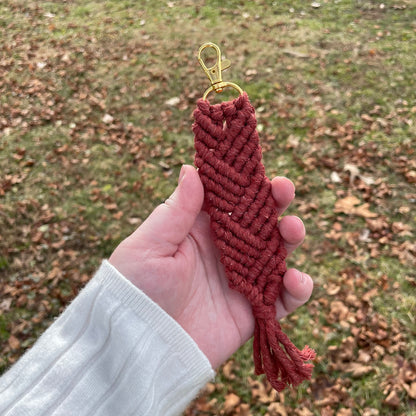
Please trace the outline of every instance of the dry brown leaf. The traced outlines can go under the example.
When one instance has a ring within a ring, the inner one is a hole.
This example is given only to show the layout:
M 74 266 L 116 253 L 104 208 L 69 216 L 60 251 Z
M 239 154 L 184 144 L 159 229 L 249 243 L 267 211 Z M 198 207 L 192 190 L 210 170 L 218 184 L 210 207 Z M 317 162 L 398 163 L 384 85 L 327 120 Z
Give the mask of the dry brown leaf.
M 232 360 L 230 360 L 223 366 L 222 371 L 222 372 L 226 379 L 230 380 L 234 380 L 236 377 L 234 373 L 233 374 L 234 361 Z
M 402 236 L 411 236 L 412 234 L 412 227 L 408 224 L 406 224 L 402 222 L 393 222 L 392 227 L 392 231 L 396 234 Z
M 333 345 L 328 347 L 328 352 L 334 364 L 334 368 L 339 369 L 343 371 L 344 369 L 345 362 L 350 362 L 354 357 L 354 353 L 356 346 L 356 340 L 351 335 L 343 340 L 341 345 L 337 346 L 338 345 Z
M 47 276 L 48 281 L 49 280 L 52 280 L 61 275 L 61 269 L 58 267 L 53 267 L 52 270 L 50 270 Z
M 217 405 L 217 399 L 213 399 L 209 401 L 207 401 L 207 397 L 205 396 L 201 396 L 194 400 L 191 407 L 186 410 L 183 416 L 189 416 L 197 414 L 214 414 Z
M 105 204 L 104 206 L 107 210 L 112 211 L 117 210 L 118 207 L 116 203 L 107 203 L 109 204 Z
M 118 221 L 123 215 L 123 211 L 118 211 L 117 213 L 113 214 L 113 218 L 117 219 Z
M 268 406 L 268 414 L 271 416 L 287 416 L 287 413 L 284 405 L 280 403 L 276 402 L 272 403 Z
M 13 298 L 9 297 L 4 299 L 0 302 L 0 311 L 5 312 L 9 311 L 10 309 L 11 303 L 12 305 Z
M 341 286 L 338 284 L 329 283 L 326 287 L 326 293 L 331 296 L 338 294 L 341 289 Z
M 365 203 L 365 204 L 359 206 L 355 208 L 354 214 L 365 218 L 373 218 L 377 217 L 377 214 L 369 210 L 369 203 Z
M 351 213 L 354 209 L 354 207 L 360 203 L 360 200 L 356 197 L 352 195 L 351 195 L 341 199 L 337 200 L 335 204 L 335 212 L 342 212 L 347 214 Z
M 398 407 L 400 404 L 400 399 L 396 391 L 395 390 L 391 391 L 384 401 L 384 403 L 392 407 Z
M 406 384 L 403 385 L 404 388 L 409 396 L 410 397 L 413 399 L 416 399 L 416 382 L 412 382 L 410 385 Z
M 238 416 L 252 416 L 252 413 L 251 413 L 249 404 L 243 403 L 236 408 L 235 415 Z
M 258 380 L 251 380 L 250 378 L 250 383 L 252 396 L 254 401 L 264 404 L 268 404 L 277 400 L 278 399 L 278 395 L 276 391 L 272 388 L 269 393 L 268 390 L 264 384 Z
M 380 216 L 374 219 L 366 219 L 366 223 L 368 228 L 373 232 L 378 231 L 383 231 L 381 230 L 386 229 L 390 226 L 389 225 L 386 219 Z
M 362 296 L 362 300 L 368 303 L 372 298 L 378 294 L 378 288 L 372 288 Z
M 378 409 L 372 408 L 365 408 L 363 412 L 362 416 L 379 416 L 379 413 Z
M 225 401 L 223 407 L 225 414 L 230 414 L 233 412 L 240 402 L 240 397 L 233 393 L 232 393 L 225 395 Z
M 336 394 L 332 391 L 327 391 L 325 397 L 319 400 L 316 400 L 314 403 L 316 406 L 324 408 L 322 409 L 322 413 L 325 408 L 325 406 L 329 406 L 331 407 L 338 403 L 339 403 L 339 398 L 337 394 Z
M 203 394 L 209 395 L 213 393 L 215 391 L 216 387 L 217 386 L 213 383 L 207 382 L 203 390 Z
M 143 221 L 140 218 L 136 217 L 131 217 L 127 219 L 127 222 L 132 225 L 138 225 Z
M 347 318 L 349 310 L 347 306 L 341 301 L 335 300 L 337 301 L 332 301 L 330 305 L 330 312 L 329 317 L 331 318 L 331 322 L 337 322 L 345 320 Z
M 339 212 L 348 215 L 355 215 L 360 216 L 366 218 L 374 218 L 378 216 L 376 213 L 370 211 L 369 208 L 370 205 L 367 203 L 357 206 L 361 201 L 356 197 L 351 195 L 339 200 L 335 203 L 335 212 Z
M 405 176 L 406 178 L 409 183 L 416 183 L 416 171 L 412 171 L 414 170 L 407 172 L 406 171 Z
M 330 406 L 328 406 L 321 409 L 321 416 L 332 416 L 336 413 L 334 413 L 334 409 Z
M 355 179 L 359 179 L 367 185 L 372 185 L 376 182 L 375 181 L 372 177 L 368 177 L 361 174 L 358 166 L 348 163 L 350 164 L 345 164 L 344 169 L 342 169 L 346 172 L 349 172 L 350 176 L 350 186 L 353 186 Z
M 351 416 L 353 415 L 352 410 L 352 409 L 343 408 L 337 411 L 336 416 Z
M 354 362 L 347 364 L 344 369 L 346 372 L 351 373 L 352 378 L 359 378 L 369 373 L 374 370 L 372 366 L 367 366 L 357 362 Z
M 371 355 L 367 352 L 363 350 L 359 350 L 358 355 L 358 361 L 365 364 L 370 362 L 371 360 Z
M 307 407 L 303 407 L 295 410 L 297 416 L 313 416 L 313 414 Z
M 8 343 L 11 349 L 14 350 L 18 349 L 20 346 L 20 341 L 13 335 L 11 335 L 8 340 Z

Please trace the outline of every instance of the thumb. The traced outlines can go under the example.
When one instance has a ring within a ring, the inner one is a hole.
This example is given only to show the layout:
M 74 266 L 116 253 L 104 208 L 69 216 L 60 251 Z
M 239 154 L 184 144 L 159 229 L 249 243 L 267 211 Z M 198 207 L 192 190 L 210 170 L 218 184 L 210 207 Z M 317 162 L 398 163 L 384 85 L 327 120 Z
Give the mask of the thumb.
M 190 231 L 202 207 L 204 196 L 203 186 L 196 170 L 193 166 L 187 165 L 183 165 L 180 173 L 178 186 L 170 197 L 162 204 L 157 207 L 139 228 L 140 237 L 146 241 L 151 249 L 157 252 L 161 255 L 172 255 L 177 251 L 177 247 L 182 243 Z

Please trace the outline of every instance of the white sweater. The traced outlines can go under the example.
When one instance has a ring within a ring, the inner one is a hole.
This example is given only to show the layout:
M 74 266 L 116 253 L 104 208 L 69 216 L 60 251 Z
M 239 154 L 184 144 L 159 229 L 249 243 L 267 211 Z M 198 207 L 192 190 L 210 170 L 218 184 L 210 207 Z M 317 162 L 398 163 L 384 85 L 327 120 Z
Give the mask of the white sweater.
M 5 374 L 0 379 L 0 416 L 35 416 L 63 415 L 67 416 L 98 415 L 118 416 L 127 415 L 179 415 L 208 380 L 213 379 L 214 373 L 208 360 L 188 334 L 163 310 L 119 273 L 110 263 L 104 261 L 97 273 L 72 303 L 26 354 Z

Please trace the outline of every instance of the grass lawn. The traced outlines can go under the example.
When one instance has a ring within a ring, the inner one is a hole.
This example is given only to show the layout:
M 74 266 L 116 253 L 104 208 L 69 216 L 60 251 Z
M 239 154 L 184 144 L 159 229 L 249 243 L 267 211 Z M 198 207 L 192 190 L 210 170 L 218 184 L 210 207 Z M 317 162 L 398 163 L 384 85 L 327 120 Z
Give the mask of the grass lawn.
M 311 302 L 281 322 L 285 331 L 299 348 L 307 343 L 317 350 L 313 379 L 296 389 L 276 394 L 263 378 L 254 377 L 250 343 L 244 346 L 218 372 L 217 377 L 190 406 L 186 415 L 266 415 L 329 416 L 416 415 L 416 218 L 415 214 L 416 192 L 416 4 L 411 1 L 255 1 L 78 1 L 58 2 L 15 0 L 0 3 L 0 280 L 0 373 L 17 360 L 87 282 L 101 260 L 174 190 L 181 164 L 193 162 L 192 110 L 209 84 L 195 57 L 201 43 L 216 42 L 232 65 L 223 76 L 246 90 L 255 108 L 268 176 L 289 176 L 296 185 L 296 199 L 287 213 L 301 216 L 307 229 L 306 241 L 289 263 L 314 277 L 315 289 Z M 214 100 L 230 99 L 232 92 Z

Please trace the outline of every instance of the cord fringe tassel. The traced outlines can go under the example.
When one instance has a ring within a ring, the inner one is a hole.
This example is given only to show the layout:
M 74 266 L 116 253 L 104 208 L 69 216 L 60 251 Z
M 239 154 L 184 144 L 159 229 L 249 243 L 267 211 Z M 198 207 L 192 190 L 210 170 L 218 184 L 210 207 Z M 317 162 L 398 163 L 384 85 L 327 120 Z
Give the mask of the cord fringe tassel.
M 315 359 L 315 351 L 306 345 L 303 350 L 298 350 L 282 330 L 279 323 L 275 320 L 256 319 L 253 343 L 253 356 L 256 375 L 265 374 L 270 383 L 275 390 L 280 391 L 291 385 L 293 387 L 298 385 L 303 381 L 311 378 L 313 366 L 312 364 L 304 362 Z

